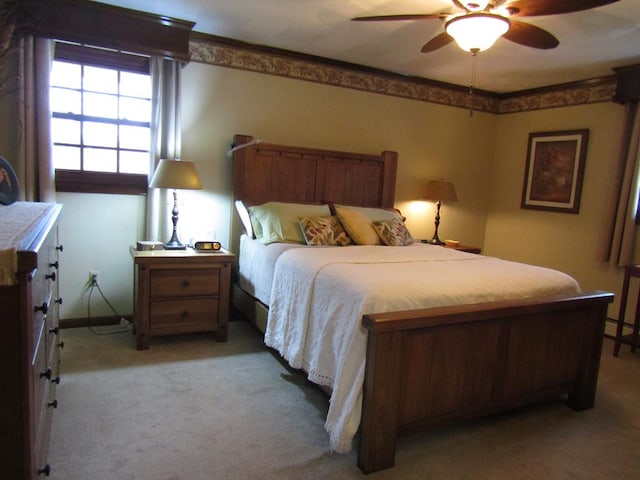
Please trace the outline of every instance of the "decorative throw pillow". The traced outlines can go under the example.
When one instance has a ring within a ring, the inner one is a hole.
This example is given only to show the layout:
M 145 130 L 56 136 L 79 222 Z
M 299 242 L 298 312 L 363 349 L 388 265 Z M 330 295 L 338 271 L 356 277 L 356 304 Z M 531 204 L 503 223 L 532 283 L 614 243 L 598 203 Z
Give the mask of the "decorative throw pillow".
M 337 216 L 323 216 L 319 217 L 301 217 L 299 223 L 306 241 L 307 245 L 333 245 L 342 246 L 349 245 L 353 243 L 352 239 L 348 236 Z
M 370 219 L 364 214 L 354 209 L 336 205 L 335 207 L 337 215 L 340 221 L 348 234 L 357 245 L 378 245 L 381 243 Z
M 373 226 L 384 244 L 390 246 L 403 246 L 411 244 L 414 240 L 403 222 L 396 219 L 392 220 L 377 221 L 373 222 Z

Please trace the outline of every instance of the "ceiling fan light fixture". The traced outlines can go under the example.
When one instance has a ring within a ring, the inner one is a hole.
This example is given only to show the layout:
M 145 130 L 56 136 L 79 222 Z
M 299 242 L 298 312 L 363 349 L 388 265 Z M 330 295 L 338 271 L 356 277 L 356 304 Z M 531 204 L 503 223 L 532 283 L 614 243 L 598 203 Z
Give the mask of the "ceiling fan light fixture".
M 461 49 L 470 52 L 474 52 L 483 51 L 491 47 L 495 42 L 499 38 L 508 31 L 510 27 L 510 23 L 509 19 L 503 16 L 491 13 L 481 12 L 473 12 L 466 14 L 453 17 L 446 21 L 445 26 L 445 30 L 456 42 Z

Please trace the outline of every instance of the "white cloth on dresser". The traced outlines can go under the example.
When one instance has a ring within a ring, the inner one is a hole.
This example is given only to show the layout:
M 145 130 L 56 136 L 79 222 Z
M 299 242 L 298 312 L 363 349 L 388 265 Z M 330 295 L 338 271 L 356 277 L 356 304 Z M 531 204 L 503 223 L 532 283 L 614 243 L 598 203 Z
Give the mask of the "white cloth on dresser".
M 331 388 L 330 404 L 325 426 L 330 435 L 331 449 L 340 453 L 349 451 L 360 423 L 366 347 L 366 331 L 360 323 L 364 314 L 553 295 L 578 293 L 580 289 L 576 281 L 568 275 L 554 270 L 467 253 L 430 245 L 416 243 L 407 247 L 365 246 L 295 248 L 282 252 L 275 264 L 265 343 L 279 351 L 292 367 L 304 369 L 312 382 Z
M 39 224 L 54 204 L 37 202 L 16 202 L 10 205 L 0 206 L 0 285 L 6 286 L 15 284 L 15 274 L 17 270 L 17 251 L 28 247 L 39 232 L 35 227 Z

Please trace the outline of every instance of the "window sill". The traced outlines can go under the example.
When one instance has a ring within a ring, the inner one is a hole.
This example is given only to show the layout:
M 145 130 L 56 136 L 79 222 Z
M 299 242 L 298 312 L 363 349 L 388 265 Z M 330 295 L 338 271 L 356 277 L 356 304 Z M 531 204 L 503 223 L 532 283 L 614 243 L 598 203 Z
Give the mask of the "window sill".
M 55 181 L 56 191 L 63 192 L 88 193 L 124 194 L 133 195 L 146 195 L 148 187 L 148 176 L 144 174 L 130 174 L 81 171 L 56 169 L 55 174 Z

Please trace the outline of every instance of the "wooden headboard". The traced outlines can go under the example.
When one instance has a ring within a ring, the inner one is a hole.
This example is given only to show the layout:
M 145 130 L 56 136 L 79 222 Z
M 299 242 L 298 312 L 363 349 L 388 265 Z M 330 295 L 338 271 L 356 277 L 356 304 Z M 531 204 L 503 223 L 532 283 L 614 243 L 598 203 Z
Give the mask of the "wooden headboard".
M 356 206 L 379 207 L 393 207 L 394 203 L 397 163 L 397 152 L 385 151 L 378 155 L 373 155 L 271 144 L 259 142 L 233 151 L 233 200 L 241 200 L 248 206 L 261 204 L 270 201 L 301 203 L 318 203 L 331 202 Z M 248 144 L 255 140 L 251 135 L 234 135 L 233 146 Z M 239 235 L 237 228 L 237 215 L 235 215 L 232 230 L 232 251 Z

